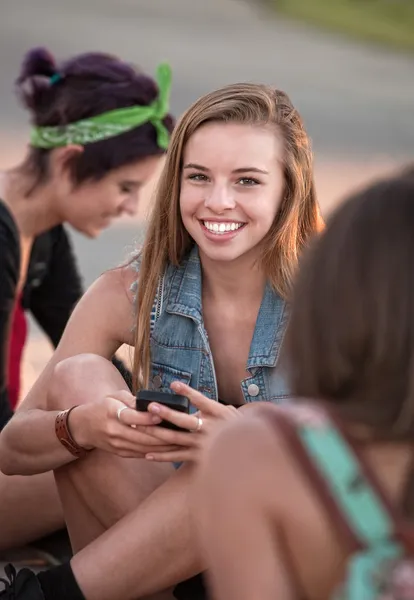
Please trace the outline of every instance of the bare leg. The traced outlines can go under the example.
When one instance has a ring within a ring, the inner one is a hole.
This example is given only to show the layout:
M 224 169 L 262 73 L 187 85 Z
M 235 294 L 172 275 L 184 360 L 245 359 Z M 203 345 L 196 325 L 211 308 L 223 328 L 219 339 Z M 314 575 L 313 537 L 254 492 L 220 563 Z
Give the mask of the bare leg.
M 56 472 L 56 481 L 61 497 L 73 549 L 75 553 L 97 538 L 126 514 L 134 509 L 155 489 L 171 475 L 170 465 L 158 465 L 148 464 L 141 460 L 131 460 L 123 459 L 101 452 L 95 452 L 76 468 L 69 465 Z M 172 600 L 172 591 L 165 591 L 155 595 L 147 596 L 148 600 Z M 139 598 L 135 593 L 130 597 Z M 162 466 L 162 469 L 150 468 Z M 141 559 L 136 557 L 137 563 Z
M 173 475 L 134 510 L 119 521 L 102 535 L 75 555 L 72 561 L 72 567 L 76 578 L 87 600 L 131 600 L 145 596 L 170 587 L 202 571 L 203 567 L 195 540 L 192 513 L 197 514 L 197 508 L 191 505 L 191 495 L 194 472 L 192 468 L 185 466 Z
M 171 476 L 174 471 L 171 465 L 149 463 L 141 459 L 124 459 L 104 452 L 94 451 L 91 455 L 81 461 L 72 463 L 56 471 L 55 475 L 74 552 L 77 552 L 128 513 L 134 510 L 148 496 Z M 92 528 L 88 526 L 89 519 L 93 517 Z
M 170 464 L 150 463 L 142 459 L 127 459 L 95 449 L 87 457 L 70 463 L 55 471 L 55 477 L 64 510 L 65 518 L 75 553 L 102 532 L 110 527 L 126 514 L 134 509 L 175 471 Z M 77 404 L 89 402 L 93 399 L 127 387 L 123 379 L 113 365 L 108 361 L 99 357 L 88 355 L 81 355 L 61 362 L 56 370 L 49 389 L 49 406 L 54 409 L 67 407 L 76 400 Z M 92 519 L 91 528 L 88 527 L 88 519 Z
M 186 464 L 170 477 L 134 510 L 125 516 L 98 538 L 75 555 L 71 562 L 74 575 L 87 600 L 116 600 L 121 597 L 125 600 L 132 600 L 173 586 L 205 570 L 206 566 L 198 546 L 196 533 L 198 509 L 194 502 L 193 487 L 197 468 Z
M 136 510 L 145 499 L 174 473 L 173 465 L 150 463 L 141 459 L 124 459 L 111 454 L 95 450 L 86 458 L 70 463 L 55 472 L 56 483 L 59 491 L 72 544 L 75 552 L 79 551 L 130 512 Z M 61 364 L 51 387 L 51 407 L 60 408 L 68 405 L 68 399 L 73 403 L 74 396 L 78 404 L 95 396 L 109 393 L 126 386 L 119 374 L 109 362 L 93 357 L 76 357 Z M 160 574 L 153 573 L 153 578 L 158 582 L 153 588 L 143 592 L 129 588 L 128 592 L 131 599 L 161 591 L 170 586 L 160 585 Z M 110 544 L 108 548 L 110 557 L 116 557 L 117 547 Z M 134 556 L 134 564 L 142 562 L 146 549 L 141 554 Z M 119 598 L 121 593 L 117 589 L 112 598 Z M 158 600 L 172 596 L 157 595 Z M 104 567 L 104 571 L 111 570 L 109 564 Z M 91 381 L 95 387 L 91 393 Z
M 29 476 L 6 476 L 0 472 L 0 550 L 5 550 L 31 542 L 64 527 L 64 521 L 62 509 L 52 473 Z

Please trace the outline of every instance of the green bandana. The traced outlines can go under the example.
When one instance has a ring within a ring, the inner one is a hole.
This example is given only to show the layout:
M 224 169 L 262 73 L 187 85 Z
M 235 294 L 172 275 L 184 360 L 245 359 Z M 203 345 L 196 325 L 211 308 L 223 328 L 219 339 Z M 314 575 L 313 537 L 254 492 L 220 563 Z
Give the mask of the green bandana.
M 32 129 L 30 143 L 34 147 L 48 149 L 66 146 L 72 144 L 83 145 L 99 141 L 116 136 L 148 122 L 155 127 L 157 134 L 157 142 L 160 148 L 167 149 L 169 141 L 169 133 L 162 121 L 168 113 L 171 82 L 171 67 L 164 63 L 158 66 L 156 79 L 159 90 L 158 98 L 149 105 L 128 107 L 107 112 L 96 116 L 63 126 L 49 127 L 36 127 Z

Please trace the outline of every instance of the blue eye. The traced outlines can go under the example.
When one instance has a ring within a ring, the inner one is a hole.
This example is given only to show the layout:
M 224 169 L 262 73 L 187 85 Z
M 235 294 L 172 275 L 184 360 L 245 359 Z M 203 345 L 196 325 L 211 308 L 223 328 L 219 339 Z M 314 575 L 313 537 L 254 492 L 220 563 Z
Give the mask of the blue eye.
M 241 178 L 239 181 L 239 183 L 243 186 L 249 187 L 254 186 L 259 184 L 261 183 L 257 180 L 252 178 Z
M 200 173 L 196 173 L 188 176 L 188 179 L 192 181 L 205 181 L 207 180 L 207 176 L 204 174 Z

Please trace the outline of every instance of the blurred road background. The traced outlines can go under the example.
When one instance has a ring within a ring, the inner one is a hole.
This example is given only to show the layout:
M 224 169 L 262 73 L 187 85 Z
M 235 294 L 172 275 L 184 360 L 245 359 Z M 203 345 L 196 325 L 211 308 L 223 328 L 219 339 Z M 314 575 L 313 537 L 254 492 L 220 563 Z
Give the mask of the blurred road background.
M 45 45 L 60 59 L 85 50 L 101 50 L 115 53 L 151 72 L 161 60 L 170 60 L 175 74 L 171 108 L 178 115 L 200 95 L 225 83 L 246 80 L 273 84 L 287 91 L 302 114 L 313 139 L 316 162 L 316 178 L 322 208 L 326 214 L 347 191 L 374 177 L 404 164 L 412 158 L 414 135 L 414 82 L 412 57 L 357 43 L 285 20 L 259 2 L 237 0 L 93 0 L 2 0 L 0 7 L 0 168 L 11 166 L 22 158 L 28 136 L 27 116 L 15 101 L 13 86 L 24 51 L 35 45 Z M 88 241 L 75 234 L 74 239 L 86 284 L 90 283 L 101 271 L 120 262 L 144 230 L 143 210 L 138 219 L 122 221 L 96 241 Z M 51 351 L 35 328 L 26 355 L 25 388 L 29 386 Z

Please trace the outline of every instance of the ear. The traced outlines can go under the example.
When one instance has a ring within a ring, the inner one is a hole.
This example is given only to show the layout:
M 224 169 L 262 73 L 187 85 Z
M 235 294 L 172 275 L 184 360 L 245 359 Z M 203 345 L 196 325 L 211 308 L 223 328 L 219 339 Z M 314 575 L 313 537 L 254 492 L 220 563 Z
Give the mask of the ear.
M 71 161 L 82 154 L 84 150 L 83 146 L 73 144 L 61 148 L 57 148 L 52 151 L 51 162 L 52 176 L 61 179 L 70 177 L 69 165 Z

